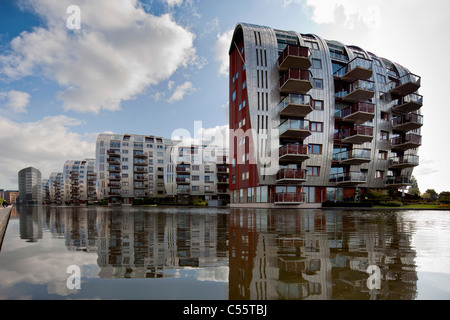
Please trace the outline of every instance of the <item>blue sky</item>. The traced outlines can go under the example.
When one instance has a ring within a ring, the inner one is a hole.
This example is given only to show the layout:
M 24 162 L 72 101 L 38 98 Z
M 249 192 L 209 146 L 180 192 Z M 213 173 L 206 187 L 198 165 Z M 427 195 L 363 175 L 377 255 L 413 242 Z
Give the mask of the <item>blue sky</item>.
M 228 99 L 227 52 L 232 31 L 239 21 L 306 33 L 314 33 L 324 38 L 357 45 L 378 55 L 398 62 L 421 76 L 424 99 L 423 146 L 420 151 L 421 166 L 414 171 L 422 193 L 429 187 L 439 191 L 450 190 L 448 164 L 449 149 L 441 143 L 449 137 L 444 115 L 450 115 L 439 97 L 446 90 L 440 70 L 449 70 L 449 62 L 429 58 L 430 49 L 448 53 L 448 43 L 441 40 L 449 26 L 446 15 L 449 1 L 434 0 L 432 5 L 424 7 L 422 1 L 306 0 L 247 0 L 243 1 L 197 0 L 1 0 L 0 5 L 0 146 L 0 188 L 17 189 L 17 171 L 28 166 L 38 167 L 46 178 L 52 171 L 61 171 L 65 160 L 94 157 L 96 135 L 101 132 L 151 134 L 170 138 L 176 129 L 186 129 L 194 136 L 194 122 L 199 120 L 207 133 L 226 128 Z M 67 6 L 79 5 L 81 12 L 81 30 L 70 30 L 66 28 Z

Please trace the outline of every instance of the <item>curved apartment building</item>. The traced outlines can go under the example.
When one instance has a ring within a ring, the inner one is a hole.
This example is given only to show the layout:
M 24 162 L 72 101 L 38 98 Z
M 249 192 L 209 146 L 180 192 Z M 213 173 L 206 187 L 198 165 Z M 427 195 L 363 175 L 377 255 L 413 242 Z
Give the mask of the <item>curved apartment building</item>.
M 236 26 L 230 48 L 229 110 L 230 142 L 230 189 L 232 206 L 262 206 L 266 207 L 297 206 L 317 206 L 326 201 L 358 200 L 367 189 L 404 189 L 409 185 L 413 168 L 419 164 L 417 150 L 421 143 L 421 128 L 423 120 L 420 110 L 422 103 L 422 96 L 418 94 L 421 78 L 399 64 L 357 47 L 323 39 L 315 35 L 274 29 L 267 27 L 240 23 Z

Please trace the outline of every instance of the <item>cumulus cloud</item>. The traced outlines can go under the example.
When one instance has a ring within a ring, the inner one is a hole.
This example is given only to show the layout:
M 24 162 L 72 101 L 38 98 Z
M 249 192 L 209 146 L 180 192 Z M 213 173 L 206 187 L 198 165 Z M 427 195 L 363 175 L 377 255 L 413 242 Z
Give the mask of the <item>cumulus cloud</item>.
M 30 96 L 28 93 L 20 91 L 11 90 L 7 92 L 1 92 L 0 95 L 0 100 L 5 100 L 4 105 L 11 111 L 19 113 L 24 113 L 26 112 L 26 108 L 30 100 Z
M 218 70 L 219 74 L 223 75 L 228 76 L 229 64 L 229 53 L 228 53 L 234 30 L 232 29 L 220 34 L 220 32 L 217 36 L 215 47 L 216 59 L 220 65 Z
M 134 99 L 147 88 L 169 78 L 179 68 L 194 65 L 198 67 L 196 51 L 193 44 L 195 37 L 193 33 L 176 23 L 168 13 L 158 16 L 147 13 L 137 0 L 98 1 L 80 0 L 76 2 L 81 10 L 81 30 L 69 30 L 66 26 L 66 19 L 70 17 L 66 12 L 67 7 L 73 4 L 73 0 L 24 0 L 31 9 L 45 21 L 45 27 L 37 27 L 28 32 L 24 31 L 10 42 L 10 53 L 0 56 L 0 73 L 4 78 L 13 79 L 39 74 L 57 82 L 61 88 L 58 98 L 62 100 L 62 105 L 65 110 L 97 113 L 103 110 L 119 110 L 123 101 Z M 181 1 L 169 1 L 174 5 Z
M 79 120 L 61 115 L 46 117 L 38 121 L 21 123 L 12 121 L 0 116 L 0 144 L 2 151 L 0 154 L 0 180 L 5 188 L 17 189 L 17 175 L 20 170 L 26 167 L 32 166 L 39 169 L 43 177 L 48 177 L 51 172 L 56 171 L 62 171 L 64 162 L 68 159 L 84 159 L 88 157 L 95 158 L 95 145 L 96 133 L 81 135 L 71 131 L 71 127 L 82 125 Z
M 192 83 L 188 81 L 187 81 L 183 83 L 183 84 L 176 87 L 172 95 L 167 101 L 171 103 L 182 100 L 185 95 L 193 94 L 192 93 L 196 91 Z M 173 82 L 171 85 L 169 82 L 169 88 L 173 87 Z

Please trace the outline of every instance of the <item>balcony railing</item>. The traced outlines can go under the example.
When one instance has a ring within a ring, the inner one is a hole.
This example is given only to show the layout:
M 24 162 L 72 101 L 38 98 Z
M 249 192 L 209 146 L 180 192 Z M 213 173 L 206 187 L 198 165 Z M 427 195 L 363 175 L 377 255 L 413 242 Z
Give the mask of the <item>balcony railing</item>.
M 410 177 L 406 176 L 388 176 L 385 183 L 387 185 L 385 186 L 398 187 L 402 187 L 407 186 L 412 184 Z
M 396 117 L 392 120 L 393 122 L 393 129 L 399 131 L 405 132 L 413 130 L 420 128 L 423 124 L 423 116 L 419 114 L 413 113 L 408 113 L 408 114 L 401 116 Z
M 274 196 L 274 203 L 277 204 L 299 204 L 304 202 L 304 198 L 302 193 L 292 193 L 285 192 L 281 193 L 275 193 Z
M 369 126 L 359 125 L 355 125 L 353 128 L 345 129 L 335 133 L 334 138 L 336 140 L 340 140 L 346 143 L 360 144 L 372 141 L 373 137 L 373 127 Z
M 375 105 L 371 103 L 361 102 L 357 103 L 335 113 L 335 116 L 345 121 L 357 124 L 361 124 L 365 122 L 373 119 L 375 115 Z
M 109 180 L 121 180 L 121 178 L 120 174 L 110 174 L 108 177 Z
M 133 153 L 133 156 L 136 158 L 146 158 L 148 157 L 148 153 L 146 152 L 141 151 L 137 150 L 136 149 Z
M 335 97 L 341 98 L 346 101 L 355 102 L 363 102 L 370 99 L 374 96 L 374 82 L 367 80 L 357 80 L 349 85 L 349 89 L 343 89 L 335 93 Z
M 190 183 L 190 179 L 188 178 L 183 178 L 177 177 L 176 180 L 177 183 L 180 184 L 188 184 Z
M 392 168 L 401 169 L 418 166 L 419 162 L 419 156 L 410 154 L 407 154 L 403 156 L 399 156 L 391 157 L 389 160 L 389 167 Z
M 422 141 L 422 136 L 417 134 L 409 133 L 403 137 L 401 136 L 395 137 L 391 139 L 391 148 L 395 150 L 395 149 L 400 150 L 407 150 L 413 148 L 419 147 L 421 145 Z
M 407 113 L 416 111 L 422 107 L 423 103 L 423 96 L 415 93 L 412 93 L 397 99 L 393 101 L 393 111 L 399 113 Z
M 120 164 L 120 157 L 109 157 L 108 159 L 107 157 L 107 162 L 110 164 Z
M 339 173 L 331 174 L 329 180 L 332 182 L 336 182 L 337 185 L 353 185 L 362 184 L 366 183 L 367 179 L 367 175 L 360 172 L 347 172 L 345 173 Z
M 283 98 L 283 99 L 280 103 L 280 116 L 297 117 L 304 117 L 314 110 L 312 106 L 313 100 L 310 95 L 296 94 L 290 94 Z
M 371 161 L 371 150 L 356 148 L 354 149 L 340 152 L 332 155 L 332 159 L 335 161 L 338 161 L 343 164 L 355 165 L 359 165 L 363 163 L 367 163 Z
M 280 77 L 280 93 L 288 93 L 305 94 L 313 87 L 312 82 L 312 73 L 308 70 L 289 69 Z
M 306 170 L 302 169 L 291 169 L 285 168 L 278 171 L 276 177 L 277 182 L 302 182 L 306 181 Z
M 120 166 L 109 166 L 108 169 L 109 172 L 120 172 L 121 170 Z
M 421 82 L 421 77 L 411 73 L 409 73 L 394 81 L 389 82 L 390 93 L 395 95 L 404 96 L 415 92 L 420 88 Z
M 188 173 L 190 172 L 190 168 L 189 167 L 177 166 L 176 168 L 176 172 L 184 173 Z
M 334 76 L 340 77 L 343 81 L 354 81 L 360 79 L 369 79 L 372 75 L 372 61 L 368 59 L 360 57 L 357 57 L 350 61 L 348 65 L 343 67 L 335 72 Z
M 282 161 L 292 162 L 299 161 L 303 161 L 309 158 L 308 151 L 308 147 L 307 145 L 295 144 L 288 144 L 279 148 L 279 160 Z
M 310 68 L 311 64 L 310 55 L 311 57 L 311 50 L 307 47 L 288 45 L 281 54 L 278 59 L 279 65 L 279 70 L 284 71 L 290 68 L 301 69 L 305 70 Z
M 190 194 L 190 188 L 177 188 L 177 193 L 180 194 Z
M 311 135 L 309 123 L 309 120 L 301 120 L 289 119 L 280 124 L 279 129 L 280 138 L 305 138 L 310 135 Z

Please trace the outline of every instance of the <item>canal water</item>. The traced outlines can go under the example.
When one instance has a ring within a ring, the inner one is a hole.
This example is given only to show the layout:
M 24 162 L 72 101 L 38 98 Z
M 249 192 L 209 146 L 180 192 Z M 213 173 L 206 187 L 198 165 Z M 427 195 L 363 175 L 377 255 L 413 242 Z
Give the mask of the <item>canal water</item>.
M 401 300 L 424 299 L 450 299 L 450 211 L 434 211 L 283 210 L 247 209 L 135 207 L 121 208 L 95 207 L 80 208 L 62 207 L 17 207 L 13 210 L 0 252 L 0 299 L 79 299 L 226 300 L 230 299 L 259 300 L 310 299 L 319 300 L 352 299 L 390 299 Z

